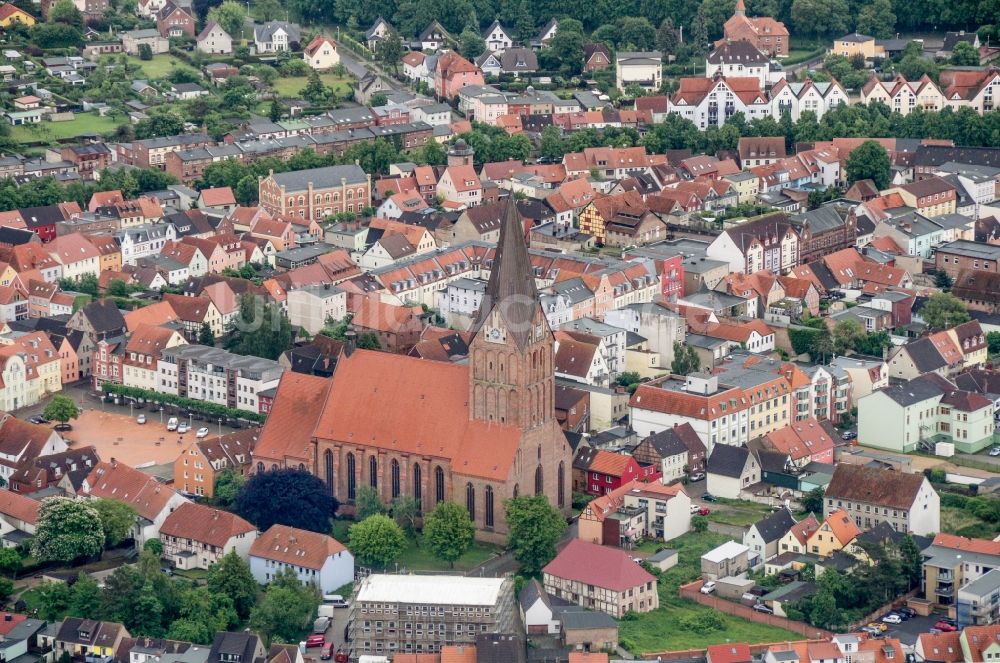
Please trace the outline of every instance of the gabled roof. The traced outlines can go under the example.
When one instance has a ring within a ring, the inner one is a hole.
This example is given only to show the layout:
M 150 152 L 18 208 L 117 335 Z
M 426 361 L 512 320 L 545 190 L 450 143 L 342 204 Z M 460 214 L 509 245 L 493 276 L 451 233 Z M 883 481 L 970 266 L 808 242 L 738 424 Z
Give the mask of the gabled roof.
M 740 477 L 751 453 L 749 449 L 727 444 L 716 444 L 708 461 L 708 473 L 734 478 Z
M 918 493 L 926 480 L 922 474 L 909 474 L 894 470 L 875 468 L 860 465 L 838 464 L 826 492 L 827 498 L 869 503 L 889 508 L 908 510 L 912 507 Z
M 170 513 L 163 522 L 160 529 L 161 535 L 177 537 L 223 549 L 232 538 L 255 532 L 256 528 L 244 519 L 230 512 L 204 505 L 186 502 Z
M 131 505 L 138 515 L 153 522 L 177 493 L 151 476 L 124 464 L 113 460 L 109 462 L 99 462 L 88 476 L 85 482 L 90 496 L 116 500 Z
M 796 523 L 794 518 L 791 513 L 786 507 L 783 507 L 752 525 L 765 543 L 776 541 L 784 536 Z
M 656 581 L 654 577 L 633 561 L 628 553 L 621 549 L 598 545 L 578 539 L 572 539 L 566 547 L 543 569 L 543 573 L 559 578 L 572 580 L 617 592 L 621 592 Z
M 275 524 L 265 532 L 259 535 L 251 547 L 249 554 L 254 557 L 317 570 L 321 569 L 329 558 L 343 554 L 349 555 L 345 546 L 331 537 L 326 535 L 279 524 Z

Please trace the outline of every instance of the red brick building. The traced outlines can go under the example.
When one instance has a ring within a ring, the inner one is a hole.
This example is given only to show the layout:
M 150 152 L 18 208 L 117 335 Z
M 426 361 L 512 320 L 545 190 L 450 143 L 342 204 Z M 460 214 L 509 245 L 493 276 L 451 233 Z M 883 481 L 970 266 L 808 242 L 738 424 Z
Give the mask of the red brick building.
M 583 492 L 593 495 L 604 495 L 633 480 L 648 482 L 660 478 L 660 472 L 656 465 L 641 465 L 633 456 L 588 447 L 579 449 L 573 463 L 573 474 L 574 492 Z
M 282 173 L 272 173 L 259 181 L 259 205 L 270 212 L 290 216 L 296 216 L 317 221 L 342 212 L 358 212 L 372 205 L 370 177 L 357 165 L 341 165 Z
M 157 29 L 161 36 L 166 38 L 186 36 L 195 38 L 195 17 L 187 10 L 177 6 L 170 2 L 167 3 L 156 16 Z

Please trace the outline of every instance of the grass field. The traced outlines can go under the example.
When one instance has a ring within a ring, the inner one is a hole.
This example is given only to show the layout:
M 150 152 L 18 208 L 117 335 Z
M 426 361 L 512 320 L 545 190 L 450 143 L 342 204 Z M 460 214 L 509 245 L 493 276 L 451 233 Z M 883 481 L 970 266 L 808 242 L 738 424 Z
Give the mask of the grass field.
M 737 526 L 746 527 L 766 517 L 772 511 L 769 506 L 752 502 L 737 500 L 721 500 L 717 503 L 710 506 L 710 512 L 707 517 L 708 521 Z
M 406 567 L 407 571 L 413 572 L 428 571 L 449 571 L 449 565 L 433 557 L 428 548 L 419 546 L 419 540 L 408 539 L 408 544 L 397 562 L 400 568 Z M 500 547 L 475 541 L 472 547 L 465 555 L 455 562 L 454 571 L 459 572 L 468 571 L 489 559 L 494 555 L 502 551 Z M 348 544 L 348 533 L 351 522 L 339 519 L 334 521 L 332 536 L 346 545 Z M 393 564 L 389 570 L 396 570 Z
M 781 629 L 751 622 L 732 616 L 720 614 L 726 624 L 723 628 L 706 633 L 679 628 L 679 619 L 713 611 L 709 608 L 679 597 L 678 592 L 679 586 L 700 577 L 700 555 L 728 540 L 728 536 L 707 532 L 698 533 L 692 532 L 665 544 L 661 542 L 645 542 L 638 550 L 651 552 L 660 547 L 669 547 L 678 551 L 678 564 L 660 575 L 658 587 L 660 606 L 657 610 L 620 620 L 620 643 L 634 654 L 697 648 L 729 642 L 775 642 L 803 639 L 800 635 Z
M 992 539 L 996 534 L 996 527 L 978 518 L 967 510 L 956 507 L 942 506 L 940 512 L 941 532 L 971 537 Z
M 307 77 L 283 77 L 275 80 L 273 86 L 275 90 L 280 96 L 292 98 L 298 96 L 307 83 Z M 350 90 L 353 83 L 353 79 L 349 77 L 339 77 L 332 74 L 324 74 L 320 76 L 324 84 L 333 88 L 339 96 L 343 96 Z
M 14 139 L 22 142 L 49 141 L 79 136 L 83 134 L 112 132 L 120 125 L 128 121 L 122 114 L 115 117 L 102 117 L 94 113 L 82 113 L 76 115 L 75 120 L 63 122 L 52 122 L 44 121 L 38 124 L 30 125 L 23 125 L 12 127 L 12 135 Z
M 153 60 L 145 61 L 136 56 L 128 56 L 129 63 L 141 67 L 145 76 L 149 79 L 157 79 L 166 77 L 173 69 L 178 68 L 188 69 L 192 71 L 196 71 L 190 65 L 168 54 L 161 54 L 153 57 Z

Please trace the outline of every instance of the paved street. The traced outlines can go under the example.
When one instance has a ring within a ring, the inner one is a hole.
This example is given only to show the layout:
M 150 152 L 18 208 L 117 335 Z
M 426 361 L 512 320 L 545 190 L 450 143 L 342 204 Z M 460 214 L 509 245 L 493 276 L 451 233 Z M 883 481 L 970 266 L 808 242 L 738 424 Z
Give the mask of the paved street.
M 939 615 L 931 615 L 926 617 L 918 616 L 912 618 L 898 625 L 890 626 L 889 630 L 885 633 L 888 637 L 897 638 L 905 645 L 911 646 L 915 644 L 920 634 L 928 632 L 939 619 Z

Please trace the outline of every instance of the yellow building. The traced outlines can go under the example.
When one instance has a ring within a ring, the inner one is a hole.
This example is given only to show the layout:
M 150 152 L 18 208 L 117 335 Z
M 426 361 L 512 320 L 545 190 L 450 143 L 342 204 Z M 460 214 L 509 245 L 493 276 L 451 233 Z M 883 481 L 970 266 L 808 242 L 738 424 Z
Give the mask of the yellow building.
M 14 24 L 21 24 L 29 27 L 36 25 L 36 20 L 32 15 L 10 3 L 5 3 L 0 6 L 0 26 L 9 27 Z
M 814 515 L 810 515 L 797 523 L 788 530 L 779 540 L 777 551 L 779 555 L 790 552 L 795 553 L 807 553 L 808 538 L 819 528 L 819 523 Z
M 827 557 L 849 545 L 861 532 L 852 518 L 842 509 L 838 509 L 830 514 L 818 529 L 809 536 L 807 544 L 809 553 L 815 554 L 821 557 Z
M 732 185 L 738 196 L 738 205 L 749 204 L 754 202 L 759 192 L 759 179 L 757 175 L 749 172 L 741 172 L 735 174 L 724 176 L 722 179 L 726 180 Z
M 854 56 L 860 54 L 868 61 L 878 58 L 885 58 L 886 54 L 883 46 L 879 45 L 874 37 L 857 33 L 852 33 L 834 40 L 831 52 L 833 54 L 849 58 Z

